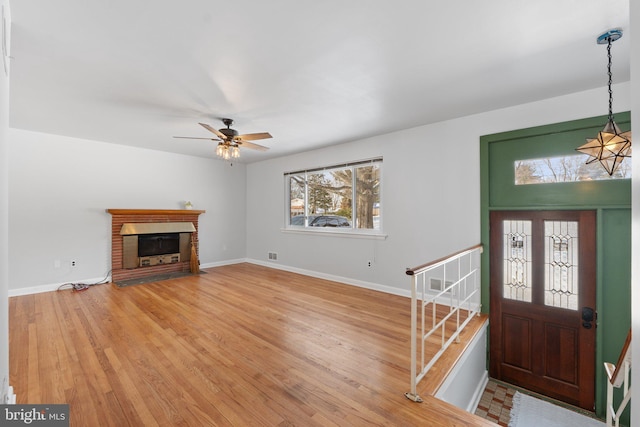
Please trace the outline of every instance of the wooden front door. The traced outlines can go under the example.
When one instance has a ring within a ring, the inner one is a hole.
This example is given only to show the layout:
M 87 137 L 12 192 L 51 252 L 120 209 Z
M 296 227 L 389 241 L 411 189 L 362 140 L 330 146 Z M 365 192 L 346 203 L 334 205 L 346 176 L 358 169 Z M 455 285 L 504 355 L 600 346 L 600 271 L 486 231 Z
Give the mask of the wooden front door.
M 595 368 L 595 296 L 596 290 L 595 211 L 492 211 L 490 220 L 490 375 L 495 378 L 589 410 L 594 410 Z

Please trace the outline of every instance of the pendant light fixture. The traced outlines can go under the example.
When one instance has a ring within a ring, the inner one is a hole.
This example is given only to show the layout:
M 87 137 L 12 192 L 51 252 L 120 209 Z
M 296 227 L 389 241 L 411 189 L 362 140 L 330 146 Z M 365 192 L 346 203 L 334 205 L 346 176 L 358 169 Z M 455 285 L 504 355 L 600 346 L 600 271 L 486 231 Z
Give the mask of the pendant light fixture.
M 608 120 L 603 130 L 599 132 L 595 138 L 588 138 L 586 143 L 576 149 L 576 150 L 588 155 L 589 157 L 586 163 L 589 164 L 598 160 L 610 176 L 615 172 L 624 158 L 631 156 L 631 131 L 627 132 L 621 132 L 614 120 L 612 109 L 613 98 L 612 91 L 612 76 L 611 67 L 612 63 L 611 48 L 612 43 L 622 37 L 622 29 L 612 29 L 599 36 L 597 40 L 597 44 L 607 44 L 608 64 L 608 83 L 609 103 Z

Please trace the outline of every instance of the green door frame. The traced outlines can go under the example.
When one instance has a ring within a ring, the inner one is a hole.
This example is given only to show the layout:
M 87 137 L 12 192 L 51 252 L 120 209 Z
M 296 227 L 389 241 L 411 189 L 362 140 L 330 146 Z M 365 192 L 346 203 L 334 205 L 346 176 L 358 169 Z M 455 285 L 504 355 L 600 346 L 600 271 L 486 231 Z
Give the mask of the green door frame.
M 489 300 L 489 212 L 493 210 L 551 210 L 592 209 L 597 211 L 597 254 L 596 301 L 598 313 L 598 328 L 596 336 L 596 415 L 604 417 L 606 406 L 606 379 L 603 367 L 603 361 L 615 362 L 629 330 L 631 318 L 630 296 L 631 292 L 631 179 L 547 184 L 515 185 L 514 161 L 576 154 L 575 148 L 583 144 L 586 138 L 593 138 L 603 127 L 607 120 L 607 115 L 482 136 L 480 140 L 481 179 L 481 239 L 484 249 L 482 256 L 482 307 L 485 312 L 490 311 Z M 630 112 L 616 114 L 616 121 L 623 130 L 630 129 Z

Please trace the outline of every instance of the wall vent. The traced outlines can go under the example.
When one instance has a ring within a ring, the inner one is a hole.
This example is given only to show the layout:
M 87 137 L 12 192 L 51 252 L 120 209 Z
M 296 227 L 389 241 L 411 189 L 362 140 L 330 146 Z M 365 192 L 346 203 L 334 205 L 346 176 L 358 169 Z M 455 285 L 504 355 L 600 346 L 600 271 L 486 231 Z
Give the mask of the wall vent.
M 429 289 L 432 291 L 440 292 L 444 289 L 442 283 L 442 279 L 438 278 L 433 278 L 432 276 L 429 280 Z M 446 281 L 444 286 L 450 286 L 454 282 L 450 281 Z M 453 294 L 455 295 L 455 290 L 451 289 L 448 292 L 454 291 Z

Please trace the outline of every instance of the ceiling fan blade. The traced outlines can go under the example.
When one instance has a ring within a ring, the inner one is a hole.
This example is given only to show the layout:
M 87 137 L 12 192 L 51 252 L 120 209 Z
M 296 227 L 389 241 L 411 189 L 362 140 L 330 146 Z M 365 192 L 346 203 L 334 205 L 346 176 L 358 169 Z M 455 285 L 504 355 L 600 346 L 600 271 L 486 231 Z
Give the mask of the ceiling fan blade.
M 270 148 L 261 145 L 252 143 L 247 141 L 237 140 L 236 142 L 239 146 L 244 148 L 244 147 L 260 151 L 266 151 Z
M 265 139 L 272 138 L 272 137 L 268 132 L 264 132 L 262 133 L 257 133 L 238 135 L 233 139 L 243 141 L 249 141 Z
M 200 137 L 191 137 L 177 136 L 173 136 L 174 138 L 187 139 L 199 139 L 206 140 L 219 141 L 221 140 L 216 138 Z
M 207 124 L 201 123 L 199 123 L 201 126 L 213 133 L 223 140 L 227 139 L 226 138 L 226 136 L 219 131 Z

